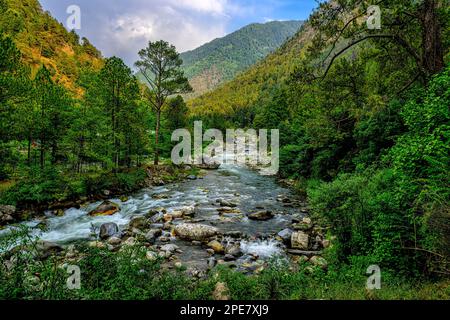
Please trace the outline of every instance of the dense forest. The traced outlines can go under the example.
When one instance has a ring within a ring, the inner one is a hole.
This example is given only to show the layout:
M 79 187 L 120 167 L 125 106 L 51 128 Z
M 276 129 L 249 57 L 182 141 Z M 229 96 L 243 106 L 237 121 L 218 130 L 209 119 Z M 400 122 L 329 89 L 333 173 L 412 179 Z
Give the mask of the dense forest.
M 144 178 L 142 170 L 136 170 L 152 151 L 151 139 L 156 117 L 146 103 L 147 88 L 139 82 L 129 67 L 118 57 L 105 58 L 85 39 L 80 40 L 76 32 L 69 32 L 40 7 L 37 1 L 20 2 L 0 0 L 1 55 L 0 136 L 0 179 L 6 192 L 2 193 L 1 202 L 26 207 L 30 205 L 69 200 L 95 193 L 103 183 L 112 187 L 118 184 L 126 190 L 137 186 Z M 174 130 L 172 121 L 168 120 L 164 113 L 162 121 L 167 122 L 163 130 Z M 175 98 L 173 104 L 183 110 L 183 103 Z M 170 147 L 170 135 L 166 134 L 167 142 L 166 149 Z M 11 15 L 21 22 L 12 24 Z M 119 171 L 130 171 L 121 176 Z M 170 112 L 176 117 L 174 107 Z M 111 176 L 112 171 L 120 174 Z
M 149 171 L 163 170 L 163 165 L 157 166 L 159 157 L 167 164 L 173 144 L 170 140 L 173 129 L 192 127 L 193 121 L 202 120 L 206 128 L 261 128 L 280 129 L 280 180 L 289 182 L 305 202 L 314 222 L 324 232 L 323 261 L 322 265 L 292 268 L 275 264 L 250 277 L 220 266 L 214 276 L 195 280 L 180 273 L 163 272 L 156 257 L 146 249 L 150 244 L 109 251 L 105 244 L 82 249 L 81 267 L 88 271 L 81 291 L 66 291 L 64 271 L 56 271 L 59 258 L 38 259 L 19 252 L 17 259 L 25 263 L 10 267 L 0 266 L 0 298 L 83 299 L 209 299 L 219 283 L 227 283 L 229 295 L 232 299 L 449 298 L 450 219 L 449 162 L 450 140 L 450 7 L 442 0 L 413 0 L 379 1 L 383 9 L 382 30 L 368 29 L 366 23 L 369 1 L 341 0 L 322 2 L 296 34 L 264 59 L 213 91 L 186 102 L 178 95 L 192 91 L 181 67 L 182 62 L 174 47 L 163 41 L 152 43 L 139 53 L 141 59 L 136 66 L 153 71 L 152 49 L 160 53 L 173 65 L 159 78 L 175 78 L 162 85 L 149 74 L 144 76 L 151 86 L 143 85 L 119 57 L 104 58 L 89 41 L 69 32 L 41 8 L 37 0 L 20 1 L 0 0 L 0 203 L 2 210 L 12 205 L 21 210 L 21 218 L 0 214 L 2 226 L 28 219 L 52 204 L 78 200 L 110 191 L 120 196 L 146 186 Z M 381 265 L 385 291 L 369 292 L 360 284 L 369 265 Z M 192 66 L 186 73 L 192 75 L 212 61 L 192 57 L 213 51 L 214 42 L 196 51 L 182 55 Z M 251 49 L 255 56 L 246 56 L 238 67 L 223 61 L 221 77 L 230 78 L 265 54 Z M 26 272 L 40 275 L 42 290 L 28 289 Z M 239 32 L 229 41 L 247 44 Z M 197 169 L 189 167 L 189 179 L 196 180 Z M 246 32 L 254 32 L 253 28 L 265 28 L 252 24 Z M 284 35 L 277 33 L 275 47 Z M 164 214 L 165 224 L 173 219 Z M 233 52 L 244 58 L 239 50 Z

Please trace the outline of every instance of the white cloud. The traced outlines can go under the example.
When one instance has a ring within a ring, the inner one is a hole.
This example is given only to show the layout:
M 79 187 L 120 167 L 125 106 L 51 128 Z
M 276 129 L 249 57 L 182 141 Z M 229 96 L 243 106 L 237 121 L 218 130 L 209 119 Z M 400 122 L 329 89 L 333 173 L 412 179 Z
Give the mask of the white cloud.
M 77 0 L 82 12 L 82 27 L 80 34 L 87 37 L 102 51 L 105 56 L 119 56 L 131 67 L 138 58 L 137 52 L 146 46 L 148 42 L 163 39 L 176 46 L 177 50 L 181 52 L 194 49 L 199 46 L 216 38 L 224 36 L 228 30 L 229 23 L 239 17 L 252 15 L 255 10 L 261 6 L 260 0 L 116 0 L 112 1 L 100 0 Z M 73 0 L 39 0 L 47 6 L 60 9 L 63 14 L 59 20 L 66 21 L 65 8 L 73 2 Z
M 172 0 L 168 2 L 170 2 L 174 5 L 188 9 L 207 13 L 218 14 L 225 14 L 226 8 L 228 4 L 227 0 Z
M 109 23 L 105 26 L 101 33 L 103 38 L 101 41 L 106 55 L 118 55 L 125 58 L 126 62 L 130 65 L 134 63 L 137 58 L 137 52 L 146 46 L 149 41 L 155 41 L 163 39 L 175 45 L 178 51 L 182 52 L 193 49 L 215 38 L 226 35 L 226 26 L 227 18 L 222 15 L 223 11 L 218 7 L 214 7 L 212 1 L 210 7 L 195 8 L 195 10 L 210 10 L 208 14 L 200 13 L 198 16 L 186 14 L 186 12 L 170 5 L 170 0 L 164 4 L 159 6 L 154 5 L 150 8 L 141 8 L 141 10 L 117 15 L 113 18 L 109 18 Z

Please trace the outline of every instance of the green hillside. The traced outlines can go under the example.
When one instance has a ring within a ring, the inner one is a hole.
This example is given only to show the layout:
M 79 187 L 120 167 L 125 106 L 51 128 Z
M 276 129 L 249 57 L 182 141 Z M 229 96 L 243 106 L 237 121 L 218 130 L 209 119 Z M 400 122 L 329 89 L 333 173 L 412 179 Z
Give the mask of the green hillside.
M 67 31 L 65 27 L 55 19 L 47 12 L 43 10 L 40 4 L 37 0 L 0 0 L 0 29 L 3 33 L 12 37 L 22 56 L 22 62 L 32 68 L 33 74 L 43 65 L 50 71 L 53 80 L 57 83 L 62 85 L 75 94 L 82 93 L 75 83 L 80 73 L 83 68 L 99 70 L 102 65 L 102 58 L 100 53 L 86 38 L 80 39 L 76 33 Z
M 304 57 L 307 46 L 311 41 L 313 34 L 310 26 L 305 24 L 301 28 L 294 36 L 286 42 L 277 50 L 269 55 L 263 60 L 239 75 L 231 81 L 222 85 L 215 90 L 189 101 L 189 105 L 193 114 L 197 116 L 214 115 L 230 115 L 254 105 L 257 101 L 270 94 L 270 89 L 279 85 L 288 79 L 298 64 Z
M 215 87 L 219 84 L 232 79 L 240 72 L 246 69 L 272 52 L 284 43 L 285 41 L 296 33 L 302 24 L 302 21 L 274 21 L 263 24 L 252 24 L 222 38 L 216 39 L 192 51 L 182 53 L 181 56 L 184 62 L 184 71 L 190 80 L 197 94 L 207 91 Z

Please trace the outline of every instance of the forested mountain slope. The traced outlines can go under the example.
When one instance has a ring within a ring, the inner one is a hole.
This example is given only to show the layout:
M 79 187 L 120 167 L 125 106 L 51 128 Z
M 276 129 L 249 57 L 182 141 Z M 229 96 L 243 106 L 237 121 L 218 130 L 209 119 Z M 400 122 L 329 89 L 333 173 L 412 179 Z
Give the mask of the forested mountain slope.
M 190 98 L 195 97 L 214 89 L 221 84 L 232 79 L 241 72 L 245 70 L 264 58 L 282 45 L 297 32 L 303 23 L 302 21 L 274 21 L 263 24 L 256 23 L 246 26 L 222 38 L 218 38 L 191 51 L 185 52 L 180 55 L 183 61 L 183 70 L 190 81 L 194 91 L 185 97 Z M 138 78 L 141 78 L 138 72 Z
M 52 78 L 55 82 L 64 86 L 74 93 L 81 93 L 75 82 L 80 74 L 81 69 L 86 68 L 100 69 L 102 62 L 101 54 L 85 37 L 80 41 L 79 36 L 74 32 L 68 32 L 65 27 L 50 15 L 50 13 L 44 11 L 37 0 L 0 0 L 0 29 L 3 33 L 12 37 L 21 53 L 24 64 L 31 67 L 34 75 L 42 64 L 50 71 Z
M 239 75 L 231 81 L 222 85 L 215 90 L 190 101 L 188 104 L 193 114 L 197 116 L 202 116 L 215 114 L 230 115 L 244 111 L 254 105 L 260 99 L 270 93 L 271 89 L 286 81 L 295 69 L 298 64 L 304 57 L 307 46 L 311 41 L 313 35 L 311 27 L 305 23 L 301 28 L 293 37 L 286 42 L 277 50 L 269 55 L 263 60 Z
M 198 95 L 211 89 L 224 82 L 232 79 L 240 72 L 251 66 L 281 46 L 285 41 L 296 33 L 302 24 L 302 21 L 274 21 L 263 24 L 251 24 L 241 29 L 222 38 L 216 39 L 194 50 L 180 54 L 184 62 L 183 68 L 191 83 L 194 88 L 194 94 Z

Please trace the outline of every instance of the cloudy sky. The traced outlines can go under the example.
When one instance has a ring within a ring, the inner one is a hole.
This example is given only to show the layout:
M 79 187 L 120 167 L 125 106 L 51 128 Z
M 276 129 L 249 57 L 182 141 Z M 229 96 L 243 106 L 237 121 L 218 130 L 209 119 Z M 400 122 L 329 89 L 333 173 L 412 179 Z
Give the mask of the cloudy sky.
M 69 6 L 76 5 L 81 9 L 81 29 L 76 32 L 86 37 L 107 56 L 115 55 L 122 58 L 131 67 L 137 58 L 137 52 L 147 44 L 149 40 L 153 41 L 163 39 L 175 45 L 179 52 L 190 50 L 214 39 L 225 35 L 253 22 L 264 22 L 272 20 L 305 20 L 316 5 L 316 0 L 39 0 L 44 9 L 50 11 L 53 16 L 65 25 L 69 15 L 66 11 Z

